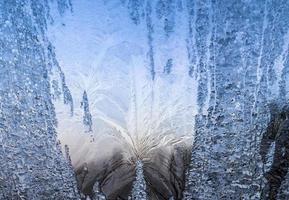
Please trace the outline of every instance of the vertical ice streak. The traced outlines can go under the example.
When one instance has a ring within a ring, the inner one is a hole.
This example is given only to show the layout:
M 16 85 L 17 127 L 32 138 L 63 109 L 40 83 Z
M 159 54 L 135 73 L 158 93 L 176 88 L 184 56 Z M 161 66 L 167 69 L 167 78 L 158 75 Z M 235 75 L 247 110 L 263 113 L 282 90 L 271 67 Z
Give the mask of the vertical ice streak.
M 91 132 L 92 130 L 92 115 L 90 113 L 89 104 L 88 100 L 87 93 L 88 92 L 84 91 L 82 100 L 81 105 L 81 106 L 83 109 L 83 114 L 84 112 L 83 119 L 83 124 L 88 127 L 88 131 Z
M 130 16 L 133 21 L 136 25 L 139 24 L 143 14 L 142 7 L 143 9 L 143 1 L 141 0 L 129 0 L 128 3 L 128 7 Z
M 188 17 L 189 34 L 188 37 L 187 41 L 188 43 L 188 55 L 190 63 L 189 72 L 189 73 L 192 78 L 194 74 L 195 77 L 197 77 L 198 68 L 197 70 L 197 68 L 199 64 L 199 60 L 198 47 L 196 43 L 197 32 L 196 31 L 196 24 L 198 7 L 197 6 L 197 1 L 187 1 Z
M 155 70 L 154 52 L 153 41 L 153 37 L 154 29 L 152 19 L 152 5 L 151 1 L 147 1 L 145 6 L 146 23 L 147 29 L 148 47 L 149 48 L 148 52 L 149 64 L 149 68 L 152 80 L 154 81 L 156 73 Z
M 263 19 L 261 33 L 261 37 L 259 43 L 259 54 L 257 59 L 256 74 L 256 86 L 254 103 L 251 115 L 251 117 L 254 113 L 259 111 L 256 111 L 256 103 L 258 96 L 258 95 L 260 88 L 261 80 L 264 75 L 265 70 L 262 66 L 263 62 L 262 64 L 264 49 L 264 43 L 266 30 L 268 25 L 268 21 L 267 17 L 268 13 L 267 6 L 267 0 L 266 0 L 264 4 L 263 13 Z
M 136 178 L 133 184 L 132 195 L 132 199 L 135 200 L 147 200 L 146 187 L 146 183 L 144 177 L 143 170 L 143 166 L 142 162 L 138 160 L 136 164 Z
M 288 59 L 289 47 L 289 29 L 286 34 L 284 34 L 282 50 L 281 54 L 277 57 L 274 63 L 274 68 L 276 72 L 277 76 L 277 80 L 278 88 L 273 88 L 278 91 L 279 97 L 282 100 L 280 101 L 285 101 L 286 97 L 286 80 L 283 80 L 284 72 L 286 73 L 286 68 L 285 64 Z

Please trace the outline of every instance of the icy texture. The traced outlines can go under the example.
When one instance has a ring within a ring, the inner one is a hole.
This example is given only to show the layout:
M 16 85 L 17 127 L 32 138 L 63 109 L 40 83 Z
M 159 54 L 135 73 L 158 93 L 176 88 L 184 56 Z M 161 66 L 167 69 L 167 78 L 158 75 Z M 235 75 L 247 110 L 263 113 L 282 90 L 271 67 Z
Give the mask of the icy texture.
M 280 106 L 288 102 L 289 2 L 284 0 L 221 0 L 146 0 L 74 1 L 58 0 L 51 4 L 45 0 L 1 0 L 0 5 L 0 73 L 0 179 L 1 199 L 79 199 L 72 171 L 72 165 L 77 169 L 86 164 L 97 163 L 115 155 L 115 151 L 121 149 L 116 165 L 110 166 L 113 172 L 124 166 L 133 166 L 137 160 L 137 177 L 132 194 L 132 199 L 147 198 L 143 173 L 147 175 L 146 179 L 158 184 L 148 184 L 149 196 L 158 195 L 152 188 L 169 198 L 173 195 L 175 199 L 180 199 L 184 180 L 180 178 L 182 171 L 175 176 L 173 169 L 184 168 L 184 158 L 175 156 L 176 147 L 189 145 L 193 138 L 191 162 L 186 174 L 186 186 L 184 192 L 184 199 L 216 200 L 221 199 L 260 199 L 266 185 L 264 174 L 270 167 L 270 159 L 263 165 L 259 151 L 262 135 L 270 120 L 268 104 L 273 101 Z M 123 170 L 113 176 L 108 172 L 105 180 L 113 185 L 106 186 L 101 183 L 108 193 L 117 191 L 130 181 L 131 175 L 121 177 Z M 288 177 L 282 184 L 278 199 L 289 199 Z M 56 116 L 60 140 L 71 149 L 66 148 L 66 161 L 61 152 L 61 147 L 56 138 Z M 46 35 L 47 23 L 53 23 L 49 28 L 49 41 Z M 275 146 L 269 146 L 269 150 L 271 158 Z M 66 13 L 73 8 L 74 14 Z M 106 163 L 98 168 L 107 168 Z
M 289 5 L 287 1 L 192 1 L 188 5 L 190 29 L 189 34 L 189 55 L 191 66 L 191 76 L 198 78 L 198 103 L 200 110 L 196 117 L 195 134 L 192 153 L 192 160 L 187 179 L 187 187 L 185 193 L 185 199 L 259 199 L 265 183 L 259 152 L 260 141 L 269 119 L 268 102 L 275 101 L 281 104 L 288 100 L 288 19 Z M 288 199 L 286 195 L 279 199 Z M 281 193 L 286 193 L 287 187 Z
M 106 200 L 105 195 L 104 197 L 104 193 L 103 195 L 101 191 L 100 192 L 99 184 L 100 183 L 96 182 L 93 187 L 93 196 L 92 200 Z
M 70 114 L 72 117 L 74 108 L 72 96 L 68 87 L 67 87 L 64 74 L 57 60 L 56 59 L 55 50 L 53 46 L 49 43 L 46 53 L 46 54 L 48 61 L 47 65 L 50 72 L 50 76 L 51 88 L 52 99 L 55 100 L 59 99 L 63 101 L 64 104 L 69 105 L 70 109 Z
M 49 6 L 47 1 L 11 0 L 7 1 L 0 1 L 0 169 L 0 199 L 6 200 L 11 199 L 47 200 L 56 199 L 79 199 L 76 183 L 72 170 L 62 154 L 60 145 L 57 141 L 55 128 L 56 122 L 55 113 L 50 92 L 50 71 L 53 64 L 48 64 L 55 57 L 47 57 L 46 51 L 51 51 L 46 36 L 47 19 L 49 18 Z
M 137 161 L 136 166 L 136 177 L 134 182 L 133 185 L 132 191 L 132 195 L 131 195 L 133 200 L 147 200 L 146 187 L 146 183 L 144 178 L 143 169 L 143 165 L 141 161 Z

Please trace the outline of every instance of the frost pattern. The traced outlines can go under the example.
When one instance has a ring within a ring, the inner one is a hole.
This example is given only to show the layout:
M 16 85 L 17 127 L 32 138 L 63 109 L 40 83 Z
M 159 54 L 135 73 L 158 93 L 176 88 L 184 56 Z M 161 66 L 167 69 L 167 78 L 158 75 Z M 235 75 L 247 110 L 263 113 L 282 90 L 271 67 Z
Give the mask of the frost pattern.
M 183 0 L 154 0 L 150 1 L 130 0 L 116 0 L 79 3 L 75 1 L 75 15 L 81 15 L 77 20 L 71 16 L 71 24 L 59 26 L 59 32 L 64 31 L 82 33 L 79 27 L 88 21 L 95 23 L 87 26 L 92 33 L 78 40 L 69 41 L 70 35 L 66 33 L 65 38 L 57 36 L 54 42 L 56 51 L 46 37 L 47 19 L 51 20 L 49 12 L 50 8 L 47 1 L 12 0 L 0 2 L 1 17 L 0 36 L 1 94 L 0 109 L 0 137 L 1 175 L 0 183 L 2 199 L 17 198 L 44 199 L 47 194 L 54 193 L 53 198 L 78 199 L 70 164 L 65 161 L 56 138 L 56 114 L 59 120 L 59 128 L 63 140 L 65 134 L 71 136 L 87 129 L 99 139 L 107 137 L 122 147 L 120 163 L 131 165 L 139 159 L 137 166 L 137 177 L 142 177 L 133 186 L 143 192 L 145 187 L 143 174 L 147 175 L 146 180 L 150 180 L 151 173 L 158 174 L 167 194 L 166 198 L 182 199 L 183 181 L 178 182 L 179 188 L 174 187 L 173 181 L 161 170 L 149 171 L 147 166 L 155 164 L 153 159 L 160 149 L 165 160 L 162 169 L 171 169 L 170 153 L 175 151 L 175 147 L 193 138 L 191 160 L 185 179 L 184 199 L 260 199 L 266 183 L 264 176 L 270 164 L 263 165 L 259 151 L 262 135 L 270 120 L 268 104 L 276 101 L 280 106 L 288 102 L 289 3 L 285 1 L 248 1 L 226 0 L 222 1 L 206 0 L 187 1 Z M 279 199 L 288 199 L 288 177 L 281 185 Z M 65 10 L 71 8 L 71 2 L 57 0 L 57 8 L 62 16 Z M 62 40 L 67 42 L 74 55 L 69 57 L 61 50 Z M 69 117 L 63 117 L 66 107 L 59 106 L 57 99 L 61 99 L 69 108 Z M 87 61 L 74 68 L 74 56 L 78 56 Z M 82 54 L 74 50 L 84 46 L 74 44 L 82 44 L 86 42 L 89 49 Z M 55 52 L 64 64 L 63 71 L 57 61 Z M 74 158 L 80 162 L 89 162 L 89 158 Z M 76 13 L 80 7 L 89 13 Z M 39 172 L 48 180 L 40 180 Z M 109 193 L 109 189 L 100 183 L 104 187 L 103 191 Z M 90 152 L 85 149 L 77 149 L 81 152 Z M 57 108 L 55 113 L 52 100 Z M 113 178 L 105 180 L 114 182 Z M 133 197 L 137 195 L 134 188 Z M 10 162 L 12 158 L 18 162 Z M 146 187 L 153 188 L 154 184 Z M 83 130 L 83 123 L 87 126 Z M 55 24 L 62 23 L 56 20 Z

